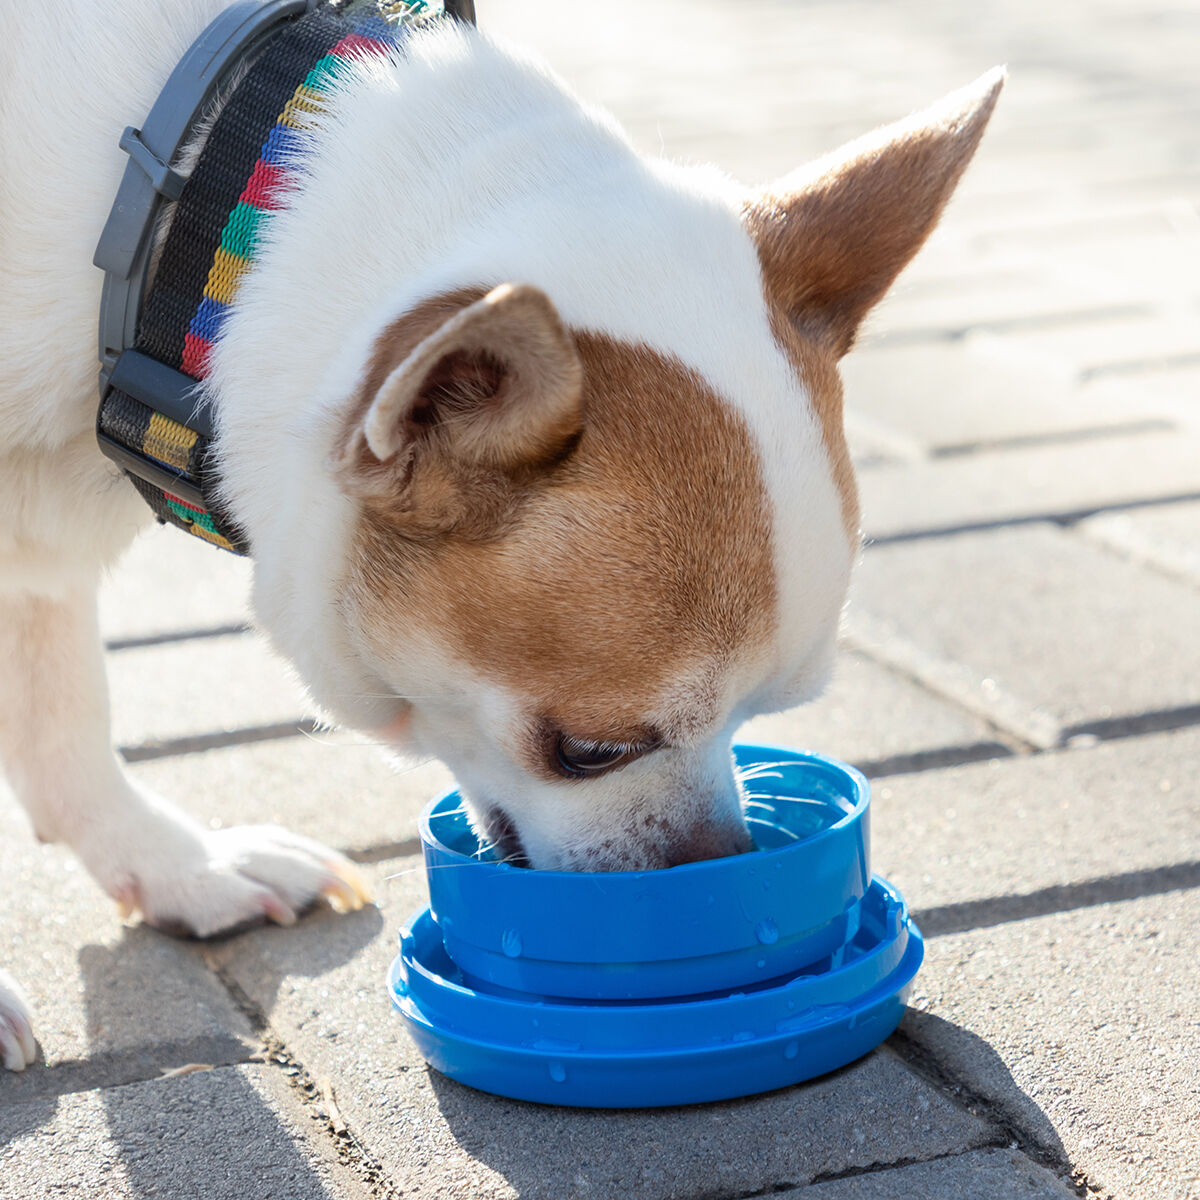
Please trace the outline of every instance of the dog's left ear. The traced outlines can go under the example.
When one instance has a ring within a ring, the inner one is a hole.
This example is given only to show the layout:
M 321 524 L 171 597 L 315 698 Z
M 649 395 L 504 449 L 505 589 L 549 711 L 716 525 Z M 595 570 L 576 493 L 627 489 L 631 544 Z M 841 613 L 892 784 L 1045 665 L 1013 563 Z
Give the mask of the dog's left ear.
M 364 500 L 384 503 L 392 515 L 432 529 L 444 527 L 473 512 L 479 520 L 487 510 L 482 493 L 503 491 L 506 481 L 541 470 L 568 447 L 582 423 L 582 367 L 572 338 L 546 293 L 529 285 L 503 284 L 484 294 L 465 292 L 436 298 L 398 320 L 381 335 L 358 398 L 330 462 L 345 491 Z
M 757 245 L 768 296 L 804 332 L 829 346 L 840 357 L 851 348 L 859 325 L 927 238 L 979 143 L 1006 77 L 999 67 L 925 111 L 874 132 L 770 186 L 747 207 L 744 219 Z

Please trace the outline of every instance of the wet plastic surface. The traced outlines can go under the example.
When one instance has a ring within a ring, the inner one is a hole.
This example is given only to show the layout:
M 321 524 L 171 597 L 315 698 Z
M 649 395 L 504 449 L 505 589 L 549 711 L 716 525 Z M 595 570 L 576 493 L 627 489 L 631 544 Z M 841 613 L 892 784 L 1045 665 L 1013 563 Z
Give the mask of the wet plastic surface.
M 748 815 L 758 852 L 658 871 L 617 874 L 538 872 L 486 861 L 454 793 L 433 802 L 421 822 L 433 903 L 405 928 L 387 981 L 392 1000 L 425 1058 L 435 1069 L 470 1086 L 512 1098 L 586 1107 L 644 1107 L 711 1101 L 771 1090 L 823 1074 L 866 1054 L 895 1029 L 923 954 L 923 941 L 897 891 L 869 872 L 866 781 L 834 760 L 773 747 L 735 746 L 739 766 L 750 768 Z M 634 958 L 605 959 L 614 947 Z M 530 980 L 550 981 L 555 991 L 530 985 Z
M 748 791 L 747 818 L 758 852 L 653 871 L 605 873 L 534 871 L 489 860 L 472 829 L 457 791 L 433 803 L 420 822 L 432 910 L 452 959 L 475 981 L 511 989 L 565 997 L 628 998 L 693 994 L 761 982 L 812 963 L 853 937 L 859 904 L 870 880 L 868 786 L 861 774 L 835 761 L 776 747 L 738 746 L 734 752 Z

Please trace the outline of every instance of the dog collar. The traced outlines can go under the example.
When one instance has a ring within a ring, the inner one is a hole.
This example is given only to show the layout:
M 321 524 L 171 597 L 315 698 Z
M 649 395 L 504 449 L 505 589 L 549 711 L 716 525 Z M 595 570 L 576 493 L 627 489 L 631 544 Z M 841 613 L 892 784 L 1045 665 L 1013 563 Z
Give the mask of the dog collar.
M 323 93 L 351 59 L 396 48 L 416 20 L 443 15 L 474 22 L 471 0 L 237 0 L 211 23 L 178 63 L 141 129 L 127 128 L 119 142 L 130 158 L 93 261 L 106 272 L 100 311 L 100 397 L 96 432 L 101 450 L 122 468 L 161 522 L 172 524 L 236 554 L 250 552 L 244 535 L 217 499 L 217 476 L 211 453 L 212 419 L 197 386 L 208 374 L 208 356 L 240 283 L 254 263 L 259 240 L 296 165 L 307 114 L 319 108 Z M 218 114 L 190 173 L 185 177 L 171 164 L 234 69 L 250 64 Z M 163 203 L 176 203 L 169 230 L 152 271 L 155 226 Z

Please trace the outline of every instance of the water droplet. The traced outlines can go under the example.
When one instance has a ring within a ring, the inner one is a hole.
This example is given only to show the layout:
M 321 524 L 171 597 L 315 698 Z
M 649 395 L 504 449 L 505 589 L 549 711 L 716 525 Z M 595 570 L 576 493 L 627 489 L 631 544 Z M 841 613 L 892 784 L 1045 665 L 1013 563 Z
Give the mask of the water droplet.
M 770 890 L 771 886 L 771 882 L 768 880 L 764 880 L 762 883 L 762 887 L 764 891 Z
M 762 959 L 756 961 L 756 967 L 759 969 L 763 969 L 766 965 L 766 961 Z
M 558 1061 L 551 1061 L 548 1065 L 549 1074 L 552 1080 L 557 1083 L 562 1083 L 566 1081 L 567 1073 L 564 1065 Z
M 776 943 L 779 937 L 778 927 L 773 919 L 769 917 L 765 917 L 756 924 L 755 933 L 758 941 L 764 945 L 770 945 Z
M 784 1050 L 784 1057 L 790 1060 L 796 1058 L 799 1051 L 799 1047 L 797 1042 L 793 1041 L 786 1044 Z
M 518 958 L 522 952 L 522 941 L 519 932 L 515 929 L 509 929 L 502 932 L 501 947 L 505 955 L 511 958 Z

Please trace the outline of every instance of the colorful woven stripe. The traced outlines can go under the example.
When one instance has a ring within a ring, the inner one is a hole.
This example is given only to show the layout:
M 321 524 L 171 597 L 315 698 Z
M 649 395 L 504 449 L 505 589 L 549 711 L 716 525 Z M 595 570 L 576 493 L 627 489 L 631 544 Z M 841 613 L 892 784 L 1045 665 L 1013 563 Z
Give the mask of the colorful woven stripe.
M 199 381 L 208 376 L 211 351 L 244 277 L 253 264 L 265 229 L 286 200 L 311 116 L 320 110 L 326 93 L 352 60 L 396 47 L 411 21 L 443 12 L 439 0 L 329 0 L 293 21 L 282 21 L 216 119 L 176 207 L 158 267 L 139 314 L 136 352 Z M 159 518 L 237 554 L 249 552 L 242 530 L 220 509 L 215 471 L 207 468 L 208 439 L 114 386 L 102 398 L 97 427 L 102 439 L 164 469 L 174 483 L 164 486 L 161 473 L 142 476 L 134 466 L 126 474 Z M 203 499 L 201 504 L 182 499 L 175 489 Z
M 322 97 L 347 63 L 364 55 L 385 52 L 397 43 L 398 26 L 382 16 L 369 16 L 351 25 L 351 30 L 315 63 L 285 105 L 264 143 L 252 173 L 222 232 L 221 243 L 210 269 L 202 301 L 191 320 L 185 337 L 182 370 L 198 380 L 207 377 L 211 351 L 244 275 L 253 263 L 264 228 L 275 212 L 283 206 L 283 193 L 291 182 L 308 116 L 321 109 Z M 428 6 L 422 3 L 390 6 L 401 15 L 416 15 Z

